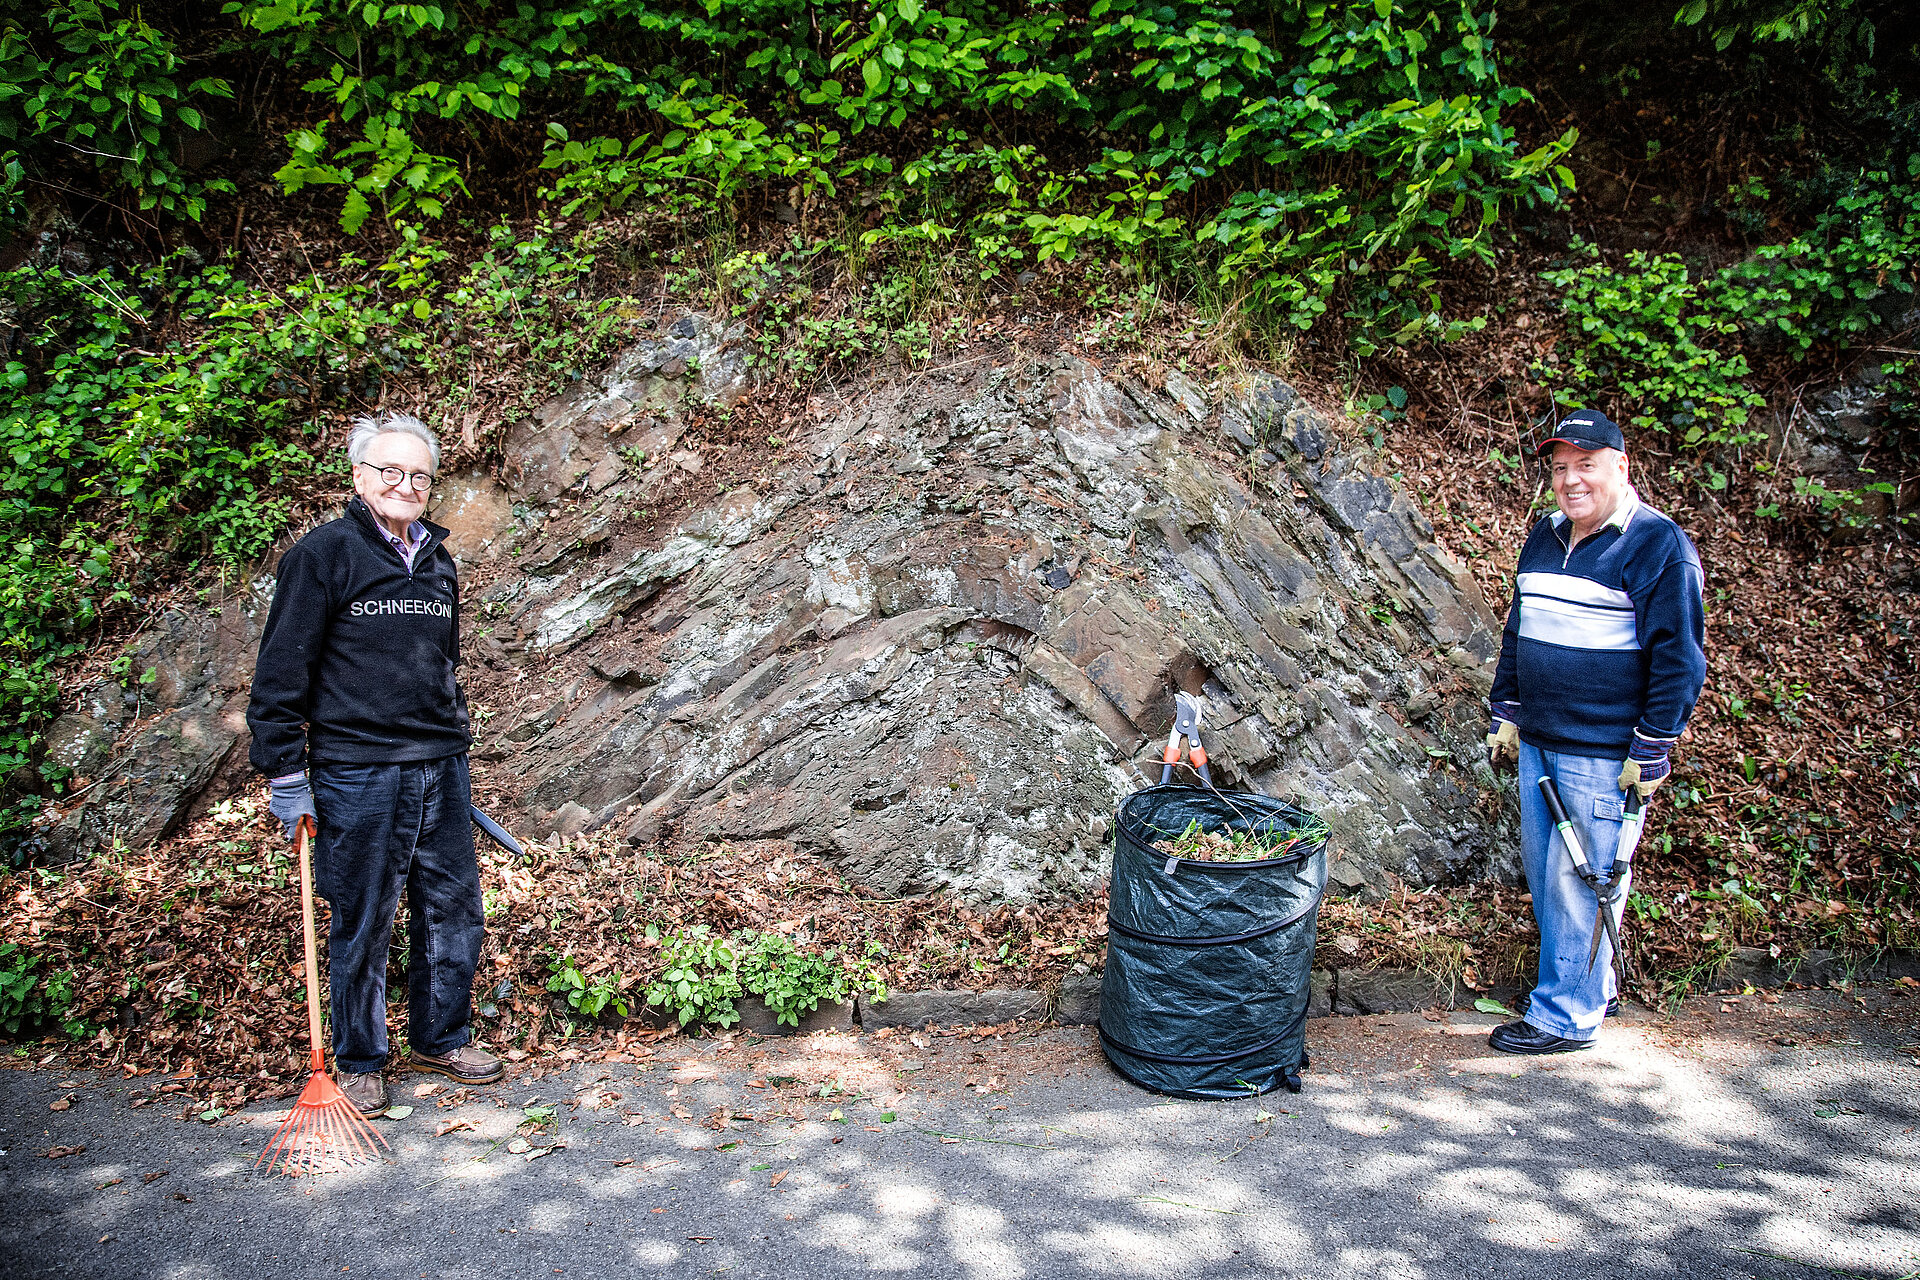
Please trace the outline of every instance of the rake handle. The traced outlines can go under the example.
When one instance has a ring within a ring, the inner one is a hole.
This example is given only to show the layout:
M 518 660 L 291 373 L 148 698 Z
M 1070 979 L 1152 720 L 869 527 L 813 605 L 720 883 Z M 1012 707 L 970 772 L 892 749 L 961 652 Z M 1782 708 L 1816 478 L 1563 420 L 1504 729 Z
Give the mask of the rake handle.
M 324 1054 L 322 1048 L 318 958 L 310 848 L 310 838 L 315 829 L 312 817 L 302 817 L 299 822 L 297 839 L 302 897 L 302 914 L 307 1008 L 310 1037 L 310 1071 L 324 1071 Z

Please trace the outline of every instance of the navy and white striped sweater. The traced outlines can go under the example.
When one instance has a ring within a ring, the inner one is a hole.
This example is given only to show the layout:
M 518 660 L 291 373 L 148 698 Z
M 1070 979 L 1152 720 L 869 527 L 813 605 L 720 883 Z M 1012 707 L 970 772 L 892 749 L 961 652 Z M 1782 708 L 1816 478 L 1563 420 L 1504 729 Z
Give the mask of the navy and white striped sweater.
M 1685 729 L 1705 678 L 1702 570 L 1697 552 L 1687 535 L 1668 517 L 1641 502 L 1631 489 L 1607 524 L 1570 550 L 1571 524 L 1558 511 L 1535 524 L 1523 548 L 1492 695 L 1493 702 L 1518 704 L 1516 718 L 1522 738 L 1541 749 L 1594 758 L 1624 759 L 1637 736 L 1649 744 L 1670 745 Z

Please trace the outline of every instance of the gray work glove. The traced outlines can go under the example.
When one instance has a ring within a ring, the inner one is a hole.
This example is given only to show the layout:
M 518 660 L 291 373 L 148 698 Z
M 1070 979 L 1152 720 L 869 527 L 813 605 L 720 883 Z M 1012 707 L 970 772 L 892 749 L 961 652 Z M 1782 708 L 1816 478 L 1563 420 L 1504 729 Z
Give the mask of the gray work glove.
M 271 780 L 269 810 L 282 824 L 289 842 L 296 839 L 300 820 L 304 817 L 313 820 L 317 829 L 317 819 L 312 792 L 306 773 L 299 773 Z

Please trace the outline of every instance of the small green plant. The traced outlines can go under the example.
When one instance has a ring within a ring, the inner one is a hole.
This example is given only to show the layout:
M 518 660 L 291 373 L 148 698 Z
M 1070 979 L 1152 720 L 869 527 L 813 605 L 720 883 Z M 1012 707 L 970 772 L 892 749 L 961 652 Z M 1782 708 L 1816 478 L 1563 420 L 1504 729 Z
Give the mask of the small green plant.
M 619 971 L 599 976 L 590 976 L 579 968 L 572 955 L 568 954 L 551 958 L 548 965 L 551 975 L 547 983 L 548 992 L 564 992 L 568 1005 L 586 1017 L 596 1017 L 611 1006 L 622 1018 L 628 1015 L 628 1006 L 621 992 L 626 983 L 625 974 Z
M 662 939 L 663 965 L 661 976 L 647 989 L 646 999 L 649 1006 L 663 1006 L 684 1027 L 698 1021 L 725 1027 L 739 1021 L 734 1002 L 743 994 L 739 973 L 739 954 L 727 940 L 712 937 L 706 925 L 694 925 L 683 931 L 677 930 Z
M 867 956 L 842 958 L 835 950 L 813 955 L 802 953 L 786 935 L 743 931 L 734 935 L 741 954 L 740 976 L 745 991 L 761 997 L 780 1023 L 797 1026 L 800 1019 L 825 1003 L 843 1003 L 855 990 L 864 992 L 877 1001 L 885 1001 L 887 991 L 877 974 L 876 961 L 886 954 L 877 942 L 869 942 Z
M 803 954 L 787 936 L 776 933 L 743 932 L 734 936 L 741 947 L 740 979 L 747 992 L 760 995 L 780 1023 L 797 1026 L 800 1018 L 814 1011 L 823 1001 L 834 1004 L 845 999 L 849 984 L 847 972 L 828 956 Z
M 804 951 L 785 935 L 741 930 L 724 939 L 713 938 L 705 926 L 694 926 L 664 939 L 663 973 L 647 992 L 648 1004 L 665 1006 L 684 1026 L 700 1020 L 726 1027 L 739 1019 L 734 1002 L 745 995 L 759 996 L 782 1024 L 793 1026 L 823 1003 L 839 1003 L 858 991 L 879 1002 L 886 998 L 886 988 L 878 973 L 878 964 L 886 958 L 885 948 L 871 940 L 860 958 L 830 950 L 818 954 Z M 649 926 L 649 937 L 657 936 L 657 927 Z
M 91 1028 L 85 1020 L 70 1017 L 74 973 L 70 970 L 48 975 L 35 972 L 40 964 L 40 957 L 32 955 L 14 943 L 0 944 L 0 1028 L 9 1036 L 29 1035 L 50 1024 L 57 1024 L 70 1036 L 78 1038 L 87 1034 Z

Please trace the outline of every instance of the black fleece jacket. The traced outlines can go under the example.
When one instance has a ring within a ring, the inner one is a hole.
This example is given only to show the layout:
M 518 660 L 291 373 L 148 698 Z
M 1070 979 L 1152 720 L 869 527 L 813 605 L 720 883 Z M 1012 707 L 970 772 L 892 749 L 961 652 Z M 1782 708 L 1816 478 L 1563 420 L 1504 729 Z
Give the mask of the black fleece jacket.
M 428 540 L 416 551 L 412 573 L 380 533 L 371 510 L 356 496 L 342 517 L 311 531 L 282 556 L 247 709 L 253 766 L 271 778 L 298 772 L 309 762 L 390 763 L 439 759 L 466 751 L 472 743 L 468 710 L 455 676 L 459 646 L 459 594 L 455 562 L 443 545 L 448 530 L 427 522 Z

